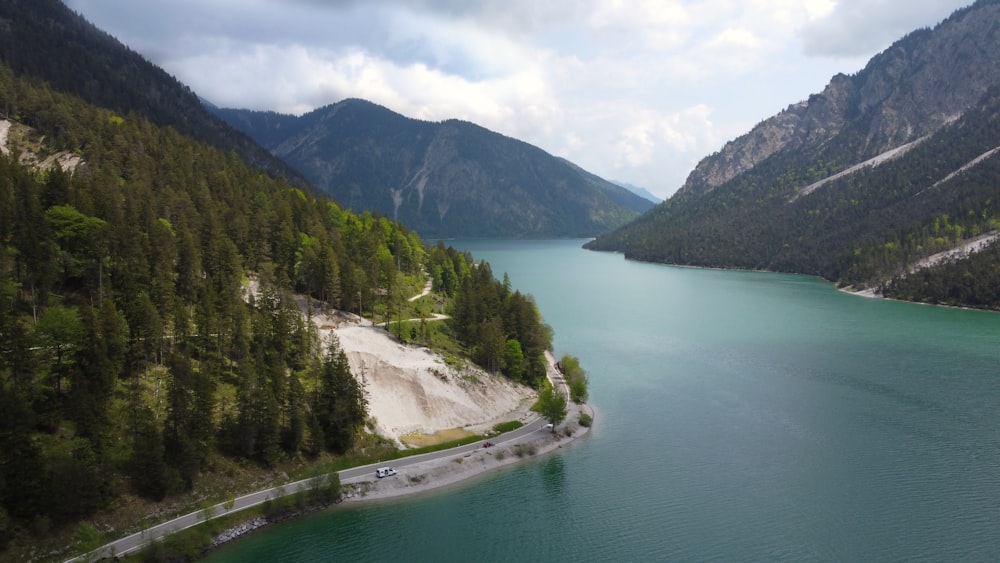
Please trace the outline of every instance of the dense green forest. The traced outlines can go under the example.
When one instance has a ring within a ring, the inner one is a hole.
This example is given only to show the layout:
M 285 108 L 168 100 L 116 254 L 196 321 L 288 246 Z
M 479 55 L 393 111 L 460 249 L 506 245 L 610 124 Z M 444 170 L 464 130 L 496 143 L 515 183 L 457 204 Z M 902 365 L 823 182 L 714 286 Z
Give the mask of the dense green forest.
M 628 258 L 668 263 L 806 273 L 858 288 L 878 286 L 890 279 L 889 292 L 895 296 L 924 301 L 958 303 L 974 306 L 996 307 L 996 299 L 980 293 L 981 283 L 970 285 L 968 275 L 935 274 L 936 269 L 899 281 L 910 265 L 927 256 L 954 247 L 964 241 L 1000 228 L 1000 196 L 997 192 L 997 180 L 1000 176 L 1000 154 L 995 153 L 970 167 L 962 168 L 1000 145 L 1000 90 L 992 89 L 973 109 L 894 160 L 838 178 L 805 195 L 797 191 L 843 167 L 844 146 L 835 142 L 817 148 L 779 153 L 729 182 L 704 194 L 680 193 L 630 225 L 590 243 L 588 249 L 624 251 Z M 930 283 L 916 284 L 917 279 L 943 275 L 957 284 L 948 300 L 932 296 Z M 990 253 L 977 258 L 980 263 L 997 254 Z M 843 139 L 852 139 L 852 131 L 844 131 Z M 984 263 L 976 269 L 989 269 Z
M 123 45 L 116 39 L 73 12 L 60 0 L 0 0 L 0 61 L 20 76 L 37 78 L 49 84 L 56 90 L 73 95 L 93 105 L 114 110 L 120 114 L 137 113 L 157 126 L 170 126 L 185 135 L 237 154 L 244 161 L 298 186 L 307 186 L 306 180 L 296 171 L 243 134 L 231 128 L 208 111 L 193 91 L 163 70 Z
M 236 155 L 158 126 L 136 114 L 100 109 L 0 66 L 0 108 L 11 123 L 10 156 L 0 156 L 0 548 L 13 538 L 43 537 L 94 513 L 122 495 L 137 495 L 155 501 L 192 489 L 217 455 L 267 468 L 288 459 L 350 453 L 366 421 L 365 399 L 336 341 L 323 346 L 295 299 L 295 293 L 311 296 L 316 307 L 331 307 L 385 320 L 398 316 L 402 295 L 429 277 L 454 320 L 438 329 L 486 368 L 529 383 L 545 372 L 542 354 L 552 341 L 533 301 L 494 278 L 489 266 L 443 245 L 426 247 L 414 233 L 382 217 L 348 212 L 335 203 L 248 166 Z M 72 171 L 44 170 L 19 162 L 18 154 L 49 155 L 69 150 L 84 161 Z M 426 333 L 400 337 L 432 341 Z

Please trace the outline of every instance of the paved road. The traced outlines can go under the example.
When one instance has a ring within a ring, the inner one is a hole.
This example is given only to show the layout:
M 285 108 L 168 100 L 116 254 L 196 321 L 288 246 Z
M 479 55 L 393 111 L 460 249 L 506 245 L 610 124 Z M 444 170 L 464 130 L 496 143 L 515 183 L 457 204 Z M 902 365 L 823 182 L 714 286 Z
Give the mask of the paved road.
M 222 502 L 207 509 L 190 513 L 114 541 L 90 553 L 74 558 L 68 561 L 90 561 L 124 555 L 137 551 L 152 541 L 210 519 L 223 516 L 261 504 L 267 500 L 309 489 L 317 482 L 314 477 L 246 495 L 236 498 L 231 507 Z M 375 479 L 375 468 L 386 465 L 401 468 L 427 461 L 463 455 L 483 447 L 479 441 L 471 444 L 440 451 L 397 459 L 390 462 L 379 462 L 338 472 L 342 484 L 356 483 Z M 489 439 L 496 444 L 514 444 L 539 431 L 546 431 L 544 419 L 536 416 L 522 427 Z M 568 387 L 562 375 L 555 367 L 556 361 L 551 353 L 545 352 L 549 363 L 548 378 L 568 396 Z
M 88 554 L 71 559 L 68 561 L 85 561 L 124 555 L 139 550 L 151 541 L 198 524 L 208 519 L 223 516 L 261 504 L 265 501 L 311 488 L 317 480 L 310 478 L 246 495 L 235 499 L 231 507 L 227 507 L 225 502 L 206 509 L 184 515 L 112 542 Z M 381 462 L 353 468 L 337 472 L 343 484 L 373 480 L 376 467 L 387 465 L 400 468 L 427 461 L 462 455 L 482 448 L 482 443 L 477 442 L 472 444 L 435 452 L 402 458 L 391 462 Z M 544 420 L 537 417 L 520 428 L 500 435 L 489 440 L 497 444 L 508 443 L 513 444 L 534 433 L 544 429 Z

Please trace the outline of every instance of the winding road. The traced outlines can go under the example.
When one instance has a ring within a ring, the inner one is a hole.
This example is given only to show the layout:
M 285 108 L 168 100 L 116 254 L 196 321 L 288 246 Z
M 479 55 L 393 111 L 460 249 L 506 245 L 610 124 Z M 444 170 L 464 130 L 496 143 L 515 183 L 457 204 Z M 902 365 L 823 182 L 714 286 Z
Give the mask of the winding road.
M 231 505 L 227 502 L 181 516 L 109 543 L 94 551 L 68 560 L 68 562 L 91 561 L 126 555 L 136 551 L 153 541 L 211 519 L 228 515 L 263 503 L 268 500 L 310 489 L 318 482 L 316 478 L 308 478 L 235 498 Z M 436 452 L 412 456 L 395 460 L 390 464 L 398 469 L 423 462 L 460 456 L 481 449 L 483 444 L 477 442 L 470 444 Z M 545 420 L 537 417 L 524 426 L 490 439 L 497 444 L 515 444 L 543 429 Z M 343 470 L 337 473 L 342 484 L 350 484 L 374 480 L 375 467 L 387 465 L 385 461 Z
M 211 519 L 224 516 L 259 505 L 268 500 L 307 490 L 324 481 L 321 476 L 301 480 L 244 495 L 229 502 L 225 502 L 181 516 L 116 540 L 88 553 L 68 560 L 67 562 L 92 561 L 126 555 L 139 550 L 153 541 Z M 434 452 L 397 459 L 390 464 L 397 469 L 424 462 L 462 456 L 482 448 L 480 441 L 471 444 Z M 489 440 L 497 445 L 506 444 L 511 445 L 524 441 L 535 433 L 545 429 L 545 419 L 535 416 L 520 428 L 494 437 Z M 385 466 L 387 462 L 379 462 L 343 470 L 337 473 L 342 484 L 351 484 L 374 480 L 376 467 Z M 546 357 L 549 363 L 548 378 L 568 399 L 569 391 L 565 379 L 557 367 L 556 359 L 551 352 L 546 351 Z M 413 301 L 430 293 L 431 285 L 429 280 L 422 293 L 409 300 Z M 568 400 L 568 406 L 574 404 Z

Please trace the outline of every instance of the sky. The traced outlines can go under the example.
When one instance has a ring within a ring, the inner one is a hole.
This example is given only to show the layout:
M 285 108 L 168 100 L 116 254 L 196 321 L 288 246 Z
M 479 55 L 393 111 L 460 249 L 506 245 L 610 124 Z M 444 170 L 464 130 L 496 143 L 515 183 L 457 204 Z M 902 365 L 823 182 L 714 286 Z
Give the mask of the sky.
M 463 119 L 540 147 L 606 179 L 642 187 L 662 198 L 673 194 L 698 162 L 775 113 L 822 90 L 834 74 L 856 74 L 875 55 L 912 30 L 933 26 L 973 0 L 155 0 L 63 0 L 71 8 L 218 106 L 301 114 L 349 98 L 364 98 L 409 117 L 432 121 Z

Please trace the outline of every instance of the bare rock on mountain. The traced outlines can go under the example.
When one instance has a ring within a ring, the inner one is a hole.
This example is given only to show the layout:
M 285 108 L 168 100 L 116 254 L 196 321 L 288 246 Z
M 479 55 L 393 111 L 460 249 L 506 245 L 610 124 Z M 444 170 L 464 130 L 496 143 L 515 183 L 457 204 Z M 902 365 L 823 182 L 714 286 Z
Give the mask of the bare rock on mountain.
M 817 147 L 831 141 L 846 129 L 861 136 L 863 142 L 856 142 L 842 164 L 846 167 L 922 137 L 953 121 L 981 98 L 990 86 L 1000 82 L 1000 65 L 996 64 L 997 47 L 1000 43 L 1000 2 L 979 2 L 974 6 L 957 12 L 933 30 L 924 29 L 913 32 L 873 58 L 863 70 L 852 76 L 836 75 L 823 91 L 762 122 L 747 134 L 729 142 L 718 152 L 703 159 L 690 174 L 680 192 L 685 193 L 705 193 L 747 171 L 777 153 L 809 147 Z

